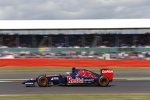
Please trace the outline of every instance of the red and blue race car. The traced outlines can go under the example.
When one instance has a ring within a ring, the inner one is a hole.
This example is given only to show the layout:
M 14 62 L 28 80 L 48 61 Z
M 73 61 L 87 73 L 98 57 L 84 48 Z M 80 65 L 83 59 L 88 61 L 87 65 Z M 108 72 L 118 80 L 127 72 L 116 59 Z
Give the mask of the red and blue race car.
M 109 83 L 113 81 L 113 77 L 114 75 L 113 70 L 108 68 L 104 68 L 100 70 L 100 74 L 84 69 L 78 69 L 74 67 L 72 68 L 72 72 L 64 74 L 54 75 L 41 75 L 36 78 L 32 78 L 23 82 L 23 85 L 24 83 L 26 87 L 35 86 L 36 86 L 36 84 L 40 87 L 44 87 L 56 85 L 66 85 L 64 86 L 71 85 L 96 85 L 100 86 L 105 87 L 109 85 Z

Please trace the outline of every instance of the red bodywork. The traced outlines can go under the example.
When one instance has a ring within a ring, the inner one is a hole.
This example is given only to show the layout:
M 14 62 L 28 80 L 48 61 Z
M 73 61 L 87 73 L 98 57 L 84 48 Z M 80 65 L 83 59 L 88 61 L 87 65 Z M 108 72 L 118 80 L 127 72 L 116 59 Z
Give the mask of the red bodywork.
M 111 82 L 113 79 L 114 73 L 112 69 L 108 68 L 105 68 L 101 69 L 101 75 L 104 76 L 106 76 Z
M 88 71 L 84 70 L 80 70 L 78 73 L 79 76 L 83 76 L 87 78 L 96 78 L 96 76 L 92 73 Z

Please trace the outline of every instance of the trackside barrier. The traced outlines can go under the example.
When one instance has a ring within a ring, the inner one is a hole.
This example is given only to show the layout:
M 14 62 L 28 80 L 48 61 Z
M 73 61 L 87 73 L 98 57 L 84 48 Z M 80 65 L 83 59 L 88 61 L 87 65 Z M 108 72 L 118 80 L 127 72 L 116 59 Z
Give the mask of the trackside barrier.
M 53 59 L 51 58 L 17 58 L 13 59 L 0 59 L 0 67 L 11 66 L 16 66 L 20 67 L 23 66 L 36 67 L 47 66 L 54 67 L 52 66 L 59 67 L 73 67 L 71 66 L 80 67 L 101 67 L 110 66 L 127 67 L 150 67 L 150 60 L 101 60 L 85 59 L 69 59 L 57 58 L 59 59 L 55 58 Z

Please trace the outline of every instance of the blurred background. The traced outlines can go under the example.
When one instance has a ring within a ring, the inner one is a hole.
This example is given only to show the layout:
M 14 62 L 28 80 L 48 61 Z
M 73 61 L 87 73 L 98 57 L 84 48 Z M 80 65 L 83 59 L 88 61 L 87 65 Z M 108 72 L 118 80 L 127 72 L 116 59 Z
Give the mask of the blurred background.
M 149 60 L 150 58 L 150 29 L 88 29 L 69 29 L 47 30 L 42 30 L 38 29 L 34 30 L 12 30 L 8 29 L 10 30 L 0 30 L 0 58 L 79 58 L 100 59 L 134 59 Z

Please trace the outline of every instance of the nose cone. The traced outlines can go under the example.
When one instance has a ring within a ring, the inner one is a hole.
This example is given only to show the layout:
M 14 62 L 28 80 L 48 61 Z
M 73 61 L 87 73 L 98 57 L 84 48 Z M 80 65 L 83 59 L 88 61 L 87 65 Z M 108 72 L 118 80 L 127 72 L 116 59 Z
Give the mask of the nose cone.
M 35 78 L 31 78 L 31 79 L 23 81 L 22 84 L 25 84 L 32 83 L 36 82 L 37 79 Z

